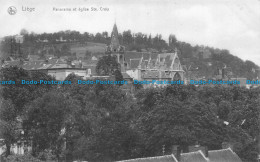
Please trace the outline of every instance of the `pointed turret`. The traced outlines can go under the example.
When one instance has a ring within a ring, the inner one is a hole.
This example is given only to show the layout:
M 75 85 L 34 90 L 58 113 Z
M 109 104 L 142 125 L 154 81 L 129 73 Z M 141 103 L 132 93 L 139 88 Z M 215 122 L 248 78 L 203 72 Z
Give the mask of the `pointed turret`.
M 107 46 L 106 53 L 107 54 L 112 56 L 116 58 L 117 62 L 121 65 L 121 72 L 124 72 L 125 70 L 125 66 L 128 66 L 125 63 L 124 53 L 125 51 L 125 47 L 119 44 L 119 35 L 118 30 L 116 24 L 116 22 L 113 27 L 113 29 L 111 35 L 111 44 Z
M 112 51 L 115 51 L 119 48 L 120 44 L 119 43 L 118 32 L 116 24 L 114 24 L 113 30 L 111 34 L 111 43 Z

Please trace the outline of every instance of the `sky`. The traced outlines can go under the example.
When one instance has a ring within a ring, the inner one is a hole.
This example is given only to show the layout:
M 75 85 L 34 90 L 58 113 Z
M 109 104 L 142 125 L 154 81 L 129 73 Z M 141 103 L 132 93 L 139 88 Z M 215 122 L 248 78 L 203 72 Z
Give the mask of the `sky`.
M 179 41 L 184 41 L 193 45 L 202 45 L 222 49 L 228 49 L 230 53 L 244 60 L 251 60 L 260 66 L 260 0 L 165 0 L 132 0 L 130 1 L 116 0 L 24 0 L 0 0 L 0 20 L 1 24 L 0 37 L 11 35 L 19 34 L 22 28 L 30 32 L 43 33 L 57 32 L 63 30 L 75 30 L 82 33 L 87 32 L 94 33 L 106 31 L 111 32 L 115 21 L 120 32 L 130 29 L 133 33 L 140 32 L 153 35 L 162 34 L 163 38 L 167 41 L 170 34 L 174 34 Z M 14 6 L 18 12 L 14 15 L 10 15 L 7 11 L 10 6 Z M 91 7 L 97 8 L 99 11 L 88 11 L 80 12 L 79 8 L 87 8 L 91 10 Z M 64 8 L 71 9 L 72 11 L 55 11 L 54 8 L 59 9 Z M 34 8 L 33 12 L 23 11 L 27 8 Z M 100 8 L 108 8 L 110 11 L 101 11 Z M 77 11 L 73 11 L 74 7 Z

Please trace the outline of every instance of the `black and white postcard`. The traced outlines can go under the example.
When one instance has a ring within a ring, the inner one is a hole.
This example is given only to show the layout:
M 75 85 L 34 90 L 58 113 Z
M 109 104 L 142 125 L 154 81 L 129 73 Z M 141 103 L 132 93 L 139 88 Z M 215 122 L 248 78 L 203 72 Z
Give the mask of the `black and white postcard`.
M 0 162 L 260 162 L 260 0 L 133 0 L 129 1 L 114 0 L 0 0 Z

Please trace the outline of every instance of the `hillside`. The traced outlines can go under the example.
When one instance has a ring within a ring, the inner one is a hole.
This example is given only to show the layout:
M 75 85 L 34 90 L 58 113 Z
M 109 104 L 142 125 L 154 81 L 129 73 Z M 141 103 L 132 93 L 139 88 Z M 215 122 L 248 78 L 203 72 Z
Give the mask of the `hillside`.
M 162 39 L 162 36 L 158 34 L 153 37 L 150 35 L 139 33 L 134 34 L 129 30 L 119 34 L 119 38 L 120 44 L 124 45 L 128 51 L 135 51 L 139 52 L 143 51 L 152 52 L 172 52 L 177 49 L 178 54 L 182 64 L 185 68 L 185 71 L 190 73 L 197 78 L 213 78 L 217 73 L 219 69 L 227 68 L 231 77 L 245 77 L 249 79 L 257 78 L 257 72 L 259 68 L 256 64 L 251 61 L 244 61 L 236 56 L 232 55 L 228 50 L 202 46 L 193 46 L 188 43 L 179 41 L 177 39 L 174 35 L 169 35 L 169 43 Z M 24 40 L 21 46 L 10 37 L 5 37 L 1 42 L 0 51 L 2 60 L 12 54 L 15 56 L 19 56 L 19 52 L 25 58 L 29 55 L 38 55 L 42 58 L 51 55 L 58 57 L 65 56 L 71 56 L 83 59 L 88 59 L 95 55 L 100 56 L 105 52 L 106 45 L 110 43 L 110 39 L 108 32 L 98 33 L 94 35 L 86 32 L 82 34 L 76 31 L 63 31 L 56 33 L 31 34 L 24 32 L 23 34 Z
M 93 54 L 102 53 L 104 53 L 106 48 L 106 44 L 100 43 L 87 42 L 87 44 L 82 46 L 83 45 L 76 44 L 71 46 L 70 50 L 72 54 L 76 53 L 76 56 L 79 58 L 84 58 L 86 55 L 86 51 L 87 51 Z

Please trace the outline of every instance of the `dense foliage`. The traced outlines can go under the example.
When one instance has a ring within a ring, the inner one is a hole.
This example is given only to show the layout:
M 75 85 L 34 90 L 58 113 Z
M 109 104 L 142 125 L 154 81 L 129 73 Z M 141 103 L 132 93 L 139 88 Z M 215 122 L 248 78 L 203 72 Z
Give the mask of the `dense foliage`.
M 111 75 L 115 75 L 115 72 L 119 72 L 122 73 L 118 70 L 120 70 L 120 64 L 117 62 L 115 57 L 108 55 L 109 56 L 104 56 L 99 59 L 96 66 L 96 70 L 97 74 L 102 76 L 103 75 L 107 75 L 107 76 Z
M 233 144 L 234 150 L 243 160 L 252 162 L 256 161 L 257 151 L 257 144 L 259 139 L 260 127 L 259 120 L 260 108 L 259 98 L 260 88 L 248 89 L 234 86 L 226 87 L 217 86 L 213 87 L 202 86 L 198 87 L 187 85 L 170 86 L 163 88 L 138 89 L 132 94 L 126 93 L 120 86 L 106 85 L 77 85 L 77 76 L 69 75 L 67 79 L 72 81 L 72 85 L 22 85 L 18 83 L 14 85 L 1 85 L 0 132 L 0 138 L 4 138 L 4 144 L 9 147 L 22 138 L 32 142 L 32 155 L 43 161 L 49 157 L 53 160 L 61 159 L 69 161 L 73 160 L 102 161 L 110 161 L 151 156 L 162 155 L 162 146 L 165 145 L 165 153 L 170 154 L 174 145 L 180 145 L 185 152 L 188 146 L 198 143 L 211 149 L 221 149 L 222 142 L 229 142 Z M 24 79 L 32 79 L 36 80 L 42 77 L 50 80 L 50 76 L 39 73 L 31 75 L 22 69 L 13 67 L 1 70 L 0 80 L 13 80 L 18 82 Z M 10 150 L 6 152 L 6 156 L 11 155 Z M 18 132 L 24 130 L 24 135 Z

